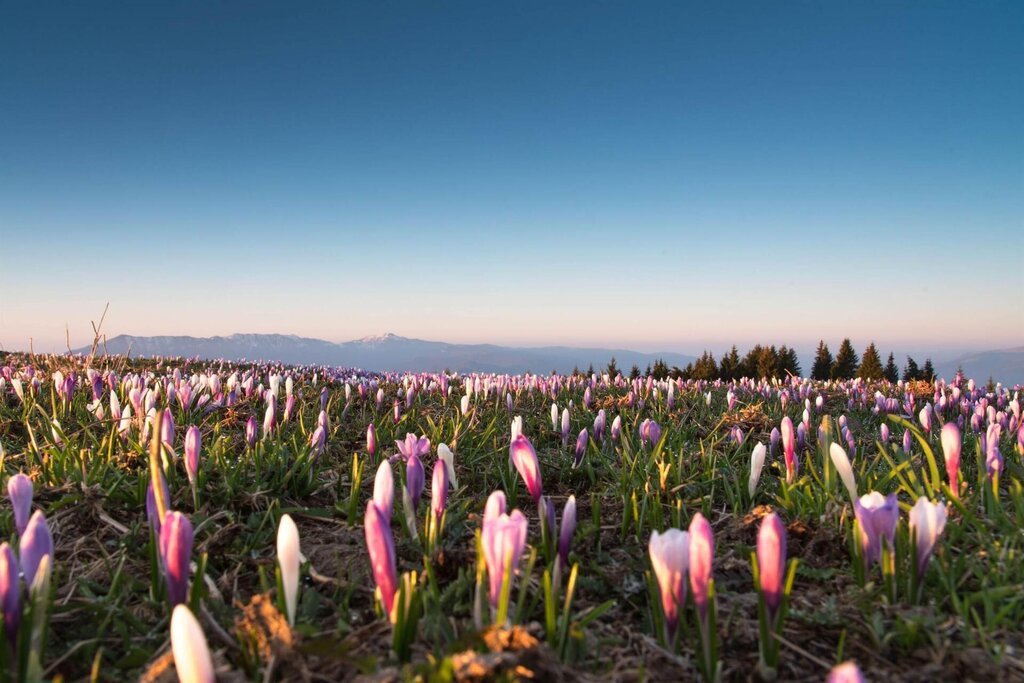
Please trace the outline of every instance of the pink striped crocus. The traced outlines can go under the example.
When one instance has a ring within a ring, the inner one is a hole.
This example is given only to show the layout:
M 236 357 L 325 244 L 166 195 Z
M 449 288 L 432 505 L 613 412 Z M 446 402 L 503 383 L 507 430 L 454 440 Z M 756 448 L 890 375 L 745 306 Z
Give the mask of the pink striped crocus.
M 672 528 L 663 533 L 653 530 L 649 542 L 649 555 L 661 600 L 661 606 L 665 621 L 665 640 L 669 643 L 673 642 L 678 624 L 679 610 L 685 603 L 687 588 L 687 575 L 689 564 L 690 541 L 688 532 Z
M 498 608 L 502 585 L 506 578 L 506 568 L 510 568 L 513 573 L 518 565 L 525 547 L 529 520 L 518 510 L 513 510 L 511 514 L 501 513 L 485 519 L 481 536 L 489 582 L 489 597 L 492 608 Z M 512 582 L 512 576 L 508 576 L 508 581 Z
M 534 503 L 538 503 L 543 492 L 539 461 L 535 450 L 528 438 L 520 433 L 510 444 L 510 459 L 523 480 L 526 487 Z
M 944 456 L 947 475 L 949 480 L 950 488 L 954 496 L 959 496 L 959 487 L 958 480 L 960 459 L 962 447 L 962 439 L 960 431 L 955 422 L 948 422 L 942 426 L 940 438 Z
M 699 511 L 693 518 L 689 527 L 689 578 L 691 591 L 702 621 L 706 621 L 707 617 L 709 592 L 714 554 L 714 535 L 711 525 Z
M 788 484 L 792 484 L 796 478 L 799 468 L 799 462 L 796 456 L 794 427 L 791 419 L 787 416 L 782 419 L 780 432 L 786 468 L 786 479 Z
M 364 522 L 364 534 L 374 580 L 385 612 L 391 622 L 395 623 L 397 612 L 393 610 L 398 581 L 394 543 L 389 521 L 390 515 L 386 516 L 371 499 L 367 504 Z
M 191 555 L 194 537 L 192 524 L 184 514 L 176 511 L 168 511 L 163 520 L 160 535 L 160 551 L 167 589 L 168 600 L 172 606 L 185 603 L 187 598 Z
M 186 431 L 184 450 L 184 462 L 187 475 L 194 488 L 199 467 L 199 462 L 201 446 L 201 432 L 197 426 L 191 425 Z M 166 411 L 165 418 L 170 416 L 170 411 Z
M 785 526 L 777 514 L 773 512 L 762 518 L 757 539 L 756 556 L 759 580 L 759 588 L 768 611 L 769 620 L 773 621 L 784 598 L 787 551 L 787 542 Z

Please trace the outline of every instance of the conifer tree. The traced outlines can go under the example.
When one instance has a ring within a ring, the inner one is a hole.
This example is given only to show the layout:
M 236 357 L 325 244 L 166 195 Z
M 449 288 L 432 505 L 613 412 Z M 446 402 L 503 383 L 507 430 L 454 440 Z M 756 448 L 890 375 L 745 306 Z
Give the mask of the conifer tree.
M 833 362 L 833 358 L 827 345 L 822 339 L 818 347 L 812 369 L 811 378 L 817 380 L 825 380 L 829 379 Z
M 894 360 L 894 354 L 890 351 L 886 365 L 883 372 L 884 378 L 890 382 L 893 383 L 897 382 L 899 378 L 899 372 Z
M 832 367 L 831 377 L 834 379 L 852 379 L 856 373 L 859 363 L 859 359 L 855 351 L 849 338 L 845 338 L 842 342 Z
M 781 347 L 780 351 L 780 355 L 784 377 L 787 373 L 797 377 L 801 376 L 802 371 L 796 351 L 794 348 Z
M 884 372 L 878 352 L 873 341 L 865 350 L 857 375 L 861 378 L 867 380 L 877 380 L 882 379 Z
M 920 379 L 920 370 L 915 360 L 911 357 L 907 355 L 907 362 L 904 368 L 902 379 L 905 381 L 915 381 Z
M 921 372 L 921 379 L 929 382 L 933 382 L 935 378 L 935 372 L 934 367 L 930 358 L 926 358 L 926 360 Z

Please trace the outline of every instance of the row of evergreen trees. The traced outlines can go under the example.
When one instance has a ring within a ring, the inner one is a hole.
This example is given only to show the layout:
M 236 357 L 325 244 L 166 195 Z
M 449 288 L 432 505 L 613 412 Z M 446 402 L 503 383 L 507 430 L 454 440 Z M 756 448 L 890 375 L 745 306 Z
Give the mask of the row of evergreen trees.
M 862 378 L 866 380 L 878 380 L 885 379 L 894 383 L 900 379 L 900 374 L 895 362 L 894 355 L 891 351 L 883 368 L 880 355 L 874 343 L 870 343 L 864 352 L 863 358 L 859 358 L 850 341 L 847 337 L 842 342 L 834 359 L 828 346 L 822 339 L 819 344 L 811 371 L 811 378 L 816 380 Z M 930 358 L 926 359 L 924 367 L 920 368 L 914 359 L 908 356 L 902 375 L 902 380 L 921 380 L 932 381 L 935 377 L 935 370 Z
M 718 360 L 707 350 L 694 362 L 681 369 L 675 366 L 669 367 L 661 358 L 641 372 L 637 365 L 633 365 L 629 374 L 631 379 L 652 375 L 655 379 L 676 378 L 702 380 L 734 380 L 744 377 L 786 378 L 791 375 L 800 377 L 801 369 L 795 350 L 786 346 L 765 346 L 757 344 L 741 358 L 735 345 Z M 848 337 L 842 341 L 837 354 L 834 358 L 823 339 L 819 342 L 810 377 L 817 380 L 843 380 L 858 377 L 868 380 L 887 380 L 895 383 L 901 376 L 891 351 L 884 367 L 875 344 L 870 343 L 860 358 Z M 918 380 L 934 381 L 935 371 L 930 357 L 921 368 L 909 355 L 902 373 L 903 381 Z M 605 371 L 613 378 L 620 372 L 613 357 Z M 591 365 L 586 376 L 595 373 Z

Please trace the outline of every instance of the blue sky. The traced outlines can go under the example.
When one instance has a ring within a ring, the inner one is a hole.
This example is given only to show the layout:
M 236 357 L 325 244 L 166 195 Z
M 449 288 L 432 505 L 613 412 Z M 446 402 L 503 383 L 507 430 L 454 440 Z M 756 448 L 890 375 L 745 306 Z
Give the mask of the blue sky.
M 528 344 L 563 343 L 688 351 L 765 341 L 808 347 L 821 337 L 921 349 L 990 348 L 1020 344 L 1024 334 L 1019 278 L 1024 245 L 1024 5 L 1020 3 L 469 3 L 44 3 L 5 5 L 0 34 L 0 342 L 6 348 L 62 348 L 67 325 L 74 345 L 91 337 L 89 324 L 110 301 L 107 333 L 225 335 L 236 331 L 283 332 L 340 340 L 386 331 L 432 339 Z

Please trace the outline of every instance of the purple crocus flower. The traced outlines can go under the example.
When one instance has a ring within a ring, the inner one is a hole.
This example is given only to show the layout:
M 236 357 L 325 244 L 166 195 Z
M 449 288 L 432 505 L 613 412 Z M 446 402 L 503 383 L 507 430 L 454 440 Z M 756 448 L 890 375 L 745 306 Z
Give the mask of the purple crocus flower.
M 985 450 L 986 456 L 986 467 L 989 477 L 991 478 L 1001 473 L 1004 467 L 1004 460 L 999 447 L 999 441 L 1001 434 L 1001 425 L 997 422 L 993 422 L 988 426 L 986 434 Z
M 406 465 L 406 485 L 412 505 L 414 511 L 417 508 L 423 491 L 425 486 L 425 471 L 422 462 L 414 452 L 408 458 Z
M 880 427 L 880 437 L 883 444 L 888 444 L 890 440 L 890 430 L 887 424 L 882 424 Z
M 27 585 L 32 586 L 35 580 L 38 568 L 44 556 L 49 556 L 52 562 L 54 551 L 54 544 L 43 511 L 37 510 L 31 517 L 24 533 L 20 535 L 19 552 L 21 566 Z
M 851 661 L 847 661 L 832 668 L 825 683 L 865 683 L 865 678 L 855 663 Z
M 562 566 L 568 566 L 568 557 L 571 546 L 573 536 L 577 523 L 576 500 L 574 495 L 570 495 L 563 510 L 559 532 L 558 551 Z
M 187 516 L 177 511 L 168 511 L 164 518 L 160 535 L 160 550 L 166 581 L 168 598 L 172 606 L 185 603 L 187 598 L 191 556 L 194 537 L 192 525 Z
M 909 454 L 911 449 L 912 443 L 912 437 L 911 433 L 909 429 L 905 430 L 903 435 L 902 444 L 903 450 L 905 454 Z
M 589 439 L 588 431 L 585 427 L 580 432 L 576 441 L 573 469 L 577 469 L 582 462 L 585 454 Z
M 890 549 L 894 548 L 895 531 L 899 518 L 899 509 L 896 494 L 883 495 L 875 490 L 854 501 L 855 516 L 860 529 L 860 541 L 866 569 L 882 558 L 882 542 L 885 541 Z
M 606 414 L 604 409 L 600 409 L 594 423 L 594 433 L 595 439 L 599 442 L 603 441 L 606 424 Z
M 255 416 L 250 416 L 245 427 L 245 437 L 248 448 L 252 448 L 255 446 L 257 435 L 257 424 Z
M 379 464 L 374 481 L 373 497 L 372 499 L 378 510 L 384 517 L 389 524 L 390 522 L 393 510 L 394 498 L 394 477 L 389 460 L 385 460 Z
M 17 473 L 8 480 L 8 492 L 13 508 L 16 530 L 19 535 L 23 534 L 28 523 L 31 511 L 33 494 L 33 485 L 31 479 L 23 473 Z
M 431 488 L 431 510 L 435 520 L 439 520 L 445 510 L 449 484 L 447 467 L 444 461 L 439 458 L 435 462 L 432 475 Z
M 653 531 L 649 540 L 649 556 L 660 594 L 668 641 L 673 639 L 678 623 L 679 608 L 685 604 L 687 585 L 687 574 L 689 566 L 689 534 L 679 529 L 672 528 L 663 533 Z
M 614 419 L 612 423 L 610 434 L 613 441 L 618 441 L 621 431 L 621 416 L 617 415 Z
M 404 460 L 414 455 L 419 456 L 423 456 L 429 454 L 430 450 L 430 440 L 425 436 L 416 437 L 413 433 L 407 433 L 404 441 L 395 441 L 396 446 Z
M 781 435 L 778 427 L 773 427 L 773 428 L 770 434 L 770 444 L 769 453 L 771 457 L 775 457 L 777 450 L 781 437 Z
M 661 434 L 661 428 L 654 420 L 646 419 L 641 423 L 640 432 L 641 444 L 655 447 L 660 442 Z
M 14 553 L 7 542 L 0 544 L 0 614 L 2 614 L 8 641 L 13 646 L 16 640 L 21 618 L 20 584 L 18 563 Z

